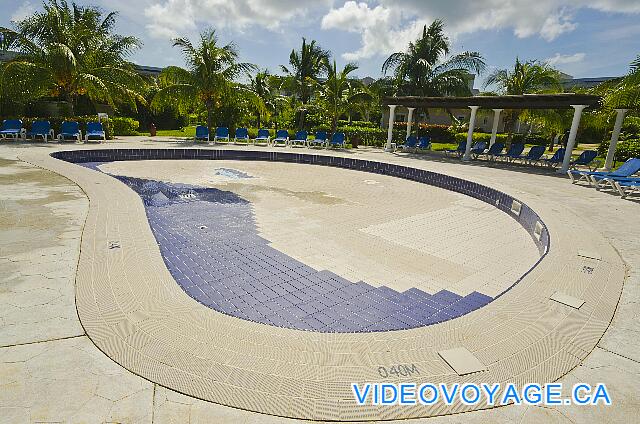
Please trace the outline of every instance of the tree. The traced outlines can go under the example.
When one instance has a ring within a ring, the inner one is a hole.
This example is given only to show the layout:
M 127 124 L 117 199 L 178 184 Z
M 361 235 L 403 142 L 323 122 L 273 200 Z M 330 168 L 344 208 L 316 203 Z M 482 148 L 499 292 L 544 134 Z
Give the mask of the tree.
M 604 97 L 604 104 L 606 109 L 611 110 L 617 108 L 638 108 L 640 105 L 640 55 L 638 55 L 635 60 L 631 62 L 629 72 L 621 79 L 603 83 L 599 91 Z
M 560 81 L 560 73 L 548 64 L 533 60 L 534 61 L 521 62 L 517 57 L 512 70 L 502 69 L 495 71 L 488 76 L 485 82 L 485 87 L 493 85 L 497 87 L 499 93 L 509 95 L 519 95 L 532 93 L 549 92 L 559 92 L 563 90 Z M 505 126 L 510 136 L 512 132 L 513 126 L 523 112 L 506 111 L 505 116 Z M 563 117 L 559 115 L 552 118 L 554 122 L 563 122 Z M 553 115 L 547 114 L 547 118 L 551 119 Z
M 262 100 L 262 104 L 266 106 L 270 104 L 272 97 L 272 77 L 266 69 L 257 73 L 251 80 L 250 85 L 251 89 L 256 96 Z M 256 110 L 257 123 L 257 127 L 261 128 L 261 119 L 264 114 L 261 110 Z
M 74 3 L 70 5 L 64 0 L 51 0 L 43 4 L 44 10 L 14 24 L 15 29 L 0 28 L 4 42 L 10 43 L 19 52 L 16 57 L 3 65 L 3 91 L 11 96 L 25 101 L 45 96 L 67 101 L 75 105 L 79 97 L 84 96 L 95 102 L 106 102 L 114 107 L 117 102 L 124 102 L 135 108 L 136 100 L 144 101 L 138 91 L 144 83 L 131 64 L 124 59 L 135 49 L 142 45 L 136 37 L 113 34 L 117 16 L 115 11 L 106 15 L 98 8 L 80 6 Z
M 242 73 L 247 73 L 256 69 L 255 65 L 238 62 L 238 51 L 234 44 L 230 43 L 224 46 L 220 46 L 215 30 L 211 29 L 200 34 L 199 44 L 195 47 L 187 38 L 175 38 L 172 46 L 181 48 L 188 67 L 188 70 L 177 66 L 169 66 L 162 71 L 159 77 L 161 81 L 162 87 L 153 98 L 152 107 L 158 109 L 168 105 L 176 106 L 180 111 L 187 111 L 199 106 L 204 106 L 207 114 L 207 125 L 211 133 L 213 126 L 213 115 L 215 109 L 221 107 L 223 99 L 228 100 L 234 88 L 243 89 L 240 85 L 233 81 Z M 244 93 L 249 94 L 248 90 L 243 90 Z
M 300 121 L 300 128 L 304 127 L 304 108 L 309 102 L 313 93 L 314 87 L 317 87 L 318 78 L 322 76 L 327 68 L 328 61 L 331 55 L 329 51 L 322 49 L 313 39 L 309 44 L 304 37 L 300 51 L 292 50 L 289 59 L 289 66 L 281 65 L 282 71 L 286 74 L 283 80 L 283 88 L 295 93 L 301 103 L 303 108 Z
M 338 118 L 344 113 L 350 104 L 359 98 L 368 97 L 367 93 L 360 88 L 362 84 L 358 81 L 349 78 L 349 74 L 359 68 L 355 63 L 347 63 L 342 70 L 338 70 L 335 59 L 332 64 L 326 66 L 326 72 L 327 78 L 321 87 L 322 98 L 325 103 L 332 118 L 332 132 L 336 131 Z
M 410 42 L 406 51 L 393 53 L 385 61 L 382 66 L 383 75 L 393 70 L 393 79 L 397 95 L 434 96 L 459 95 L 470 95 L 469 78 L 470 72 L 481 73 L 485 70 L 485 61 L 478 52 L 465 52 L 448 57 L 450 50 L 450 41 L 444 34 L 444 23 L 440 20 L 435 20 L 430 26 L 424 26 L 422 36 L 414 42 Z

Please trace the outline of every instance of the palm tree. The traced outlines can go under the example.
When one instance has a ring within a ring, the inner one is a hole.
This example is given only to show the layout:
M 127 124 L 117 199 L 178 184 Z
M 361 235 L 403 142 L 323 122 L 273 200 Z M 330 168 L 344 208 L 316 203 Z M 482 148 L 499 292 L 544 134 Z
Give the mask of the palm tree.
M 255 65 L 238 62 L 238 51 L 234 44 L 230 43 L 224 46 L 220 46 L 215 30 L 211 29 L 200 34 L 199 44 L 195 47 L 187 38 L 175 38 L 172 46 L 181 48 L 189 69 L 174 66 L 170 66 L 161 71 L 160 78 L 162 87 L 153 98 L 152 107 L 159 109 L 168 105 L 176 106 L 180 111 L 188 111 L 197 106 L 204 106 L 207 113 L 207 126 L 211 132 L 213 125 L 213 117 L 214 109 L 221 106 L 223 98 L 228 99 L 232 88 L 241 88 L 239 84 L 234 83 L 234 79 L 244 72 L 248 73 L 256 69 Z
M 414 42 L 410 42 L 406 51 L 393 53 L 383 62 L 382 71 L 384 75 L 392 71 L 397 95 L 439 96 L 452 95 L 470 95 L 469 78 L 471 72 L 480 73 L 484 71 L 485 65 L 483 57 L 477 52 L 465 52 L 448 57 L 450 50 L 450 41 L 444 34 L 444 23 L 440 20 L 435 20 L 430 26 L 424 26 L 422 36 Z
M 51 0 L 43 5 L 44 10 L 14 24 L 15 29 L 0 28 L 3 39 L 18 51 L 18 56 L 3 65 L 3 90 L 13 97 L 28 100 L 44 96 L 57 98 L 75 105 L 79 97 L 84 96 L 95 102 L 106 102 L 114 107 L 117 102 L 126 102 L 135 110 L 137 100 L 144 102 L 139 90 L 145 84 L 132 65 L 124 59 L 141 44 L 137 38 L 130 36 L 121 36 L 113 33 L 118 13 L 112 12 L 105 15 L 99 8 L 79 6 L 73 2 L 70 6 L 65 0 Z
M 521 62 L 517 57 L 515 63 L 513 70 L 502 69 L 495 71 L 488 76 L 485 82 L 485 87 L 492 85 L 496 86 L 500 94 L 513 95 L 519 95 L 532 93 L 549 92 L 558 92 L 563 90 L 560 81 L 560 73 L 548 64 L 537 61 L 533 61 Z M 505 126 L 510 137 L 513 130 L 513 126 L 524 111 L 506 111 L 505 116 Z M 561 122 L 564 120 L 559 115 L 552 119 L 554 122 Z
M 342 70 L 339 71 L 335 59 L 332 64 L 326 66 L 327 79 L 322 86 L 321 91 L 323 100 L 327 107 L 332 119 L 332 132 L 336 131 L 338 118 L 344 113 L 349 105 L 360 98 L 369 96 L 365 91 L 360 89 L 362 84 L 358 81 L 349 78 L 349 74 L 358 69 L 357 65 L 353 63 L 347 63 Z
M 635 60 L 631 62 L 629 73 L 620 80 L 603 83 L 600 91 L 604 96 L 604 104 L 606 109 L 611 110 L 617 108 L 637 108 L 640 104 L 640 55 L 638 55 Z
M 328 61 L 331 55 L 329 51 L 322 49 L 313 39 L 309 44 L 304 37 L 300 51 L 292 50 L 289 59 L 289 66 L 281 65 L 282 71 L 286 74 L 283 80 L 283 87 L 296 94 L 299 100 L 302 104 L 299 128 L 304 127 L 304 111 L 311 98 L 315 86 L 317 86 L 318 78 L 322 76 L 326 70 Z
M 256 96 L 261 99 L 262 103 L 266 106 L 266 105 L 270 104 L 272 96 L 272 77 L 266 68 L 265 70 L 256 73 L 256 75 L 251 79 L 250 86 L 251 89 Z M 262 115 L 260 111 L 256 111 L 257 121 L 257 127 L 260 128 Z

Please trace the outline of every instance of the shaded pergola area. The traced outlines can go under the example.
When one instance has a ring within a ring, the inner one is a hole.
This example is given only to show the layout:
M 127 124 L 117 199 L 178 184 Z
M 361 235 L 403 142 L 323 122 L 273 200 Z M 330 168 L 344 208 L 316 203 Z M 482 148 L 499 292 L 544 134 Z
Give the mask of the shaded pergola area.
M 582 113 L 585 108 L 595 109 L 600 107 L 602 99 L 600 96 L 584 94 L 562 93 L 560 94 L 534 94 L 491 96 L 454 97 L 421 97 L 409 96 L 384 98 L 382 103 L 390 108 L 386 151 L 391 151 L 392 143 L 392 131 L 395 119 L 395 108 L 402 105 L 408 109 L 407 126 L 407 138 L 411 132 L 413 113 L 416 108 L 427 109 L 431 108 L 450 109 L 463 109 L 469 107 L 471 111 L 466 148 L 463 160 L 468 162 L 471 158 L 472 138 L 477 111 L 481 108 L 492 109 L 494 113 L 494 117 L 490 145 L 494 143 L 496 138 L 500 114 L 504 109 L 513 109 L 517 110 L 530 109 L 575 109 L 564 158 L 559 172 L 566 173 L 570 166 L 571 158 Z M 605 164 L 607 170 L 611 169 L 618 139 L 624 118 L 628 109 L 616 109 L 617 115 Z

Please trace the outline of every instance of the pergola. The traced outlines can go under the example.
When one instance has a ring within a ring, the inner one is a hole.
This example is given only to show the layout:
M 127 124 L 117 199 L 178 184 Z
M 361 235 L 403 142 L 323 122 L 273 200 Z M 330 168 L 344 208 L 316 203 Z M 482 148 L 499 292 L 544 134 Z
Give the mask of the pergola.
M 500 113 L 505 109 L 574 109 L 574 113 L 565 155 L 559 172 L 566 173 L 569 167 L 582 112 L 586 107 L 595 108 L 600 106 L 602 100 L 600 96 L 581 94 L 564 93 L 560 94 L 536 94 L 489 96 L 457 97 L 417 97 L 413 96 L 397 97 L 387 97 L 383 100 L 383 104 L 388 106 L 390 111 L 386 151 L 391 151 L 392 130 L 395 118 L 395 107 L 400 106 L 408 107 L 407 130 L 407 138 L 411 132 L 413 112 L 416 108 L 426 109 L 430 108 L 459 109 L 469 107 L 471 111 L 466 148 L 463 160 L 469 161 L 471 157 L 472 137 L 477 112 L 480 107 L 494 110 L 494 118 L 490 143 L 491 145 L 495 142 L 498 126 Z M 607 170 L 611 169 L 618 139 L 624 116 L 628 109 L 616 109 L 617 115 L 605 164 Z

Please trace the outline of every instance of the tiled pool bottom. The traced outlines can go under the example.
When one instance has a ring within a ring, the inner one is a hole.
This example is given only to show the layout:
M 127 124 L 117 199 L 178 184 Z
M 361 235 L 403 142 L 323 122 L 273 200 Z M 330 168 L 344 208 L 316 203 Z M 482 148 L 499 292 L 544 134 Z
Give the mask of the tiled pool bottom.
M 487 304 L 493 298 L 476 292 L 463 297 L 445 290 L 432 294 L 413 288 L 401 293 L 385 286 L 376 288 L 364 282 L 353 283 L 328 271 L 318 271 L 269 246 L 269 242 L 258 235 L 250 203 L 231 192 L 214 189 L 125 177 L 115 176 L 137 192 L 143 200 L 151 228 L 155 236 L 167 267 L 180 286 L 195 300 L 219 312 L 260 323 L 295 329 L 326 332 L 366 332 L 408 329 L 437 323 L 463 315 Z M 86 162 L 85 166 L 96 169 L 96 164 Z

